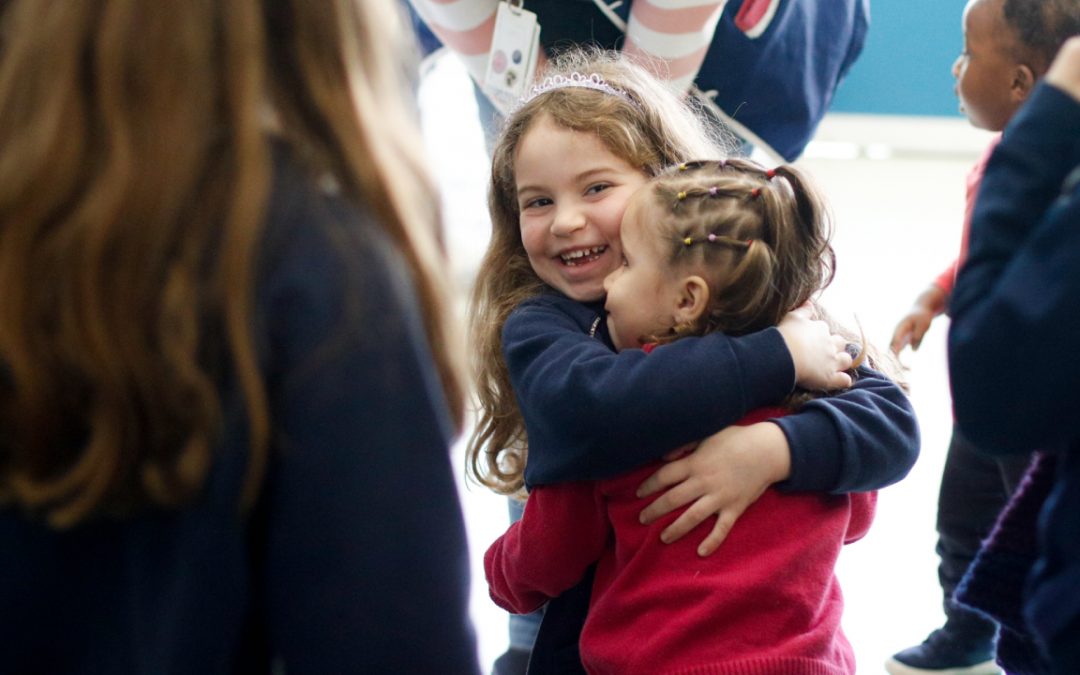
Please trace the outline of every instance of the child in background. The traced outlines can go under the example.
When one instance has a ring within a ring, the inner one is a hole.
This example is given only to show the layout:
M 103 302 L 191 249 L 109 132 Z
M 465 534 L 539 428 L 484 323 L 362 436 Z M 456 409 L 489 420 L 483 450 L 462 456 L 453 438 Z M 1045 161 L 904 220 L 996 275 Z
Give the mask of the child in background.
M 659 532 L 675 518 L 672 513 L 643 529 L 637 516 L 644 503 L 636 494 L 637 486 L 659 467 L 657 462 L 612 479 L 537 487 L 530 493 L 523 518 L 489 548 L 484 561 L 492 597 L 499 605 L 516 612 L 529 611 L 574 585 L 596 561 L 590 611 L 580 641 L 582 662 L 589 673 L 772 672 L 799 675 L 855 673 L 854 654 L 840 628 L 843 601 L 833 569 L 842 545 L 862 537 L 871 523 L 877 493 L 835 495 L 767 489 L 742 515 L 720 549 L 710 557 L 698 557 L 693 540 L 662 545 Z M 793 308 L 807 302 L 831 280 L 833 258 L 826 212 L 803 175 L 787 165 L 770 172 L 747 160 L 683 164 L 651 181 L 635 195 L 625 213 L 621 229 L 622 265 L 605 278 L 607 323 L 615 348 L 661 354 L 686 336 L 713 334 L 744 335 L 775 325 Z M 792 395 L 782 407 L 758 408 L 736 424 L 749 424 L 795 411 L 806 395 Z
M 999 148 L 988 165 L 982 193 L 973 216 L 970 259 L 957 276 L 949 338 L 950 379 L 958 424 L 986 453 L 1008 453 L 1017 448 L 1041 448 L 1034 465 L 976 561 L 973 575 L 965 578 L 961 596 L 1034 639 L 1032 643 L 999 640 L 997 658 L 1010 673 L 1080 674 L 1080 551 L 1077 534 L 1080 529 L 1080 432 L 1077 427 L 1076 390 L 1080 377 L 1080 360 L 1071 357 L 1080 338 L 1080 315 L 1076 311 L 1076 298 L 1080 296 L 1080 78 L 1080 37 L 1067 40 L 1028 102 L 1010 122 Z
M 619 225 L 630 196 L 663 168 L 694 156 L 718 155 L 697 118 L 649 74 L 612 54 L 566 53 L 552 64 L 555 74 L 511 115 L 494 152 L 490 201 L 494 232 L 474 288 L 471 322 L 480 362 L 476 385 L 482 407 L 468 449 L 472 473 L 483 483 L 506 495 L 530 486 L 613 477 L 656 460 L 671 449 L 714 435 L 688 456 L 668 464 L 641 487 L 647 494 L 674 486 L 641 513 L 647 523 L 676 508 L 694 503 L 660 535 L 670 543 L 716 512 L 721 516 L 696 551 L 709 556 L 737 518 L 767 487 L 839 493 L 879 488 L 902 478 L 916 459 L 918 430 L 909 400 L 891 380 L 864 368 L 854 385 L 837 396 L 809 401 L 797 414 L 744 427 L 725 428 L 752 409 L 784 401 L 797 381 L 808 389 L 825 390 L 851 386 L 844 340 L 800 310 L 785 316 L 778 326 L 734 338 L 717 333 L 680 340 L 648 358 L 637 349 L 613 353 L 603 318 L 604 278 L 622 264 Z M 549 603 L 529 672 L 581 672 L 576 646 L 588 603 L 588 581 Z
M 939 572 L 946 622 L 919 645 L 901 651 L 890 658 L 885 668 L 894 675 L 944 674 L 949 675 L 982 675 L 1001 672 L 993 661 L 996 626 L 991 620 L 953 601 L 954 591 L 1026 468 L 1029 460 L 1025 452 L 995 457 L 983 454 L 954 427 L 946 456 L 939 493 L 937 517 Z M 1067 36 L 1080 32 L 1080 3 L 1076 0 L 970 0 L 963 16 L 964 51 L 952 66 L 962 110 L 975 127 L 999 133 L 1026 100 Z M 897 325 L 890 345 L 897 354 L 907 345 L 916 351 L 933 320 L 947 310 L 957 270 L 966 258 L 971 215 L 987 161 L 1002 136 L 996 135 L 968 176 L 962 241 L 958 258 L 919 295 L 910 311 Z

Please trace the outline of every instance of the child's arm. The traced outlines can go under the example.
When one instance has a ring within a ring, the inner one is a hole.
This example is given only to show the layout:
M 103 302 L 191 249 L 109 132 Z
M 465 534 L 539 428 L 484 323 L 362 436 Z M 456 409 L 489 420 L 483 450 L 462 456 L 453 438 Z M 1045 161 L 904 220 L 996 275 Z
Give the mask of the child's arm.
M 960 272 L 952 299 L 953 318 L 949 338 L 949 369 L 957 422 L 966 436 L 982 449 L 1004 452 L 1049 446 L 1076 436 L 1075 393 L 1080 377 L 1080 361 L 1074 357 L 1080 334 L 1080 321 L 1076 310 L 1080 284 L 1080 194 L 1075 178 L 1080 152 L 1080 40 L 1066 43 L 1046 78 L 1010 124 L 987 168 L 973 218 L 969 259 Z
M 796 413 L 745 427 L 730 427 L 706 439 L 693 454 L 666 465 L 641 485 L 639 497 L 670 488 L 641 513 L 643 522 L 650 522 L 693 501 L 693 505 L 662 533 L 663 541 L 676 541 L 711 515 L 718 515 L 717 524 L 698 548 L 699 555 L 709 555 L 720 545 L 739 516 L 771 485 L 786 491 L 861 492 L 882 488 L 903 478 L 918 459 L 919 431 L 913 408 L 904 392 L 884 375 L 860 367 L 858 380 L 852 388 L 838 395 L 810 400 Z
M 416 12 L 432 32 L 462 61 L 471 77 L 478 83 L 483 83 L 493 36 L 498 0 L 409 0 Z
M 491 598 L 499 606 L 513 613 L 522 614 L 530 612 L 572 587 L 582 578 L 589 566 L 598 560 L 609 537 L 610 529 L 602 496 L 591 482 L 576 482 L 537 488 L 531 492 L 522 517 L 489 547 L 484 557 L 484 566 Z
M 710 0 L 690 4 L 668 0 L 636 0 L 631 7 L 623 50 L 626 54 L 643 57 L 648 61 L 657 60 L 663 63 L 665 67 L 656 69 L 681 92 L 687 91 L 693 83 L 701 67 L 712 40 L 727 0 Z
M 782 400 L 792 389 L 796 380 L 792 359 L 779 330 L 771 329 L 736 339 L 717 334 L 701 338 L 684 338 L 648 354 L 636 349 L 616 354 L 598 338 L 590 338 L 585 330 L 595 315 L 588 308 L 564 297 L 551 295 L 531 300 L 513 313 L 503 330 L 503 348 L 515 392 L 525 420 L 530 453 L 525 476 L 529 485 L 610 477 L 655 460 L 673 448 L 700 439 L 741 418 L 748 410 Z M 815 324 L 822 332 L 822 345 L 832 341 L 824 324 Z
M 899 354 L 905 346 L 910 346 L 913 351 L 918 349 L 925 334 L 936 317 L 944 312 L 948 297 L 947 292 L 936 282 L 925 289 L 917 298 L 915 302 L 906 315 L 900 320 L 895 328 L 890 344 L 890 348 L 895 354 Z M 945 273 L 955 274 L 957 264 L 955 260 Z

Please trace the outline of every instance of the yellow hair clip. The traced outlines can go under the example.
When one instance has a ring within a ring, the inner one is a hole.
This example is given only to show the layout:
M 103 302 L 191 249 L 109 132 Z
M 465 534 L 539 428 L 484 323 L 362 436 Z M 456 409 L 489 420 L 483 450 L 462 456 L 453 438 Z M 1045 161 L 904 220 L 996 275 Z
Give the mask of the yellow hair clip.
M 677 193 L 677 199 L 681 201 L 685 199 L 687 195 L 686 191 L 681 191 Z
M 687 246 L 691 246 L 693 242 L 693 240 L 691 237 L 687 237 L 683 239 L 683 243 Z

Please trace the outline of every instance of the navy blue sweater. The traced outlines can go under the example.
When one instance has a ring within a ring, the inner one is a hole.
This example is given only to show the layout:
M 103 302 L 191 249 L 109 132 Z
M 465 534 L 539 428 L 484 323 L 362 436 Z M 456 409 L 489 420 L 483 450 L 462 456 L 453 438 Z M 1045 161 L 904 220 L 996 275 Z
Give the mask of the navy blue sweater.
M 1080 103 L 1043 82 L 1011 122 L 987 167 L 972 218 L 969 258 L 960 271 L 952 296 L 949 363 L 956 420 L 963 433 L 981 449 L 994 454 L 1042 449 L 1058 454 L 1056 480 L 1039 519 L 1039 558 L 1028 584 L 1025 612 L 1031 628 L 1047 649 L 1056 673 L 1080 673 L 1080 419 L 1075 410 L 1080 381 L 1080 314 L 1076 311 L 1080 300 Z
M 525 421 L 529 447 L 526 477 L 528 485 L 609 478 L 653 461 L 672 449 L 715 433 L 756 408 L 779 403 L 795 386 L 794 364 L 776 328 L 734 339 L 720 334 L 678 340 L 647 355 L 640 350 L 612 351 L 601 303 L 581 304 L 554 292 L 526 301 L 510 315 L 503 332 L 503 347 L 514 388 Z M 862 369 L 853 387 L 838 394 L 808 402 L 800 412 L 776 420 L 791 446 L 792 470 L 781 489 L 834 492 L 867 491 L 901 480 L 915 463 L 919 447 L 918 424 L 909 399 L 897 385 L 874 371 Z M 595 338 L 588 334 L 599 317 Z
M 467 611 L 469 569 L 464 526 L 449 458 L 451 429 L 412 292 L 399 258 L 370 216 L 315 190 L 307 175 L 279 160 L 261 261 L 257 331 L 274 427 L 272 460 L 259 505 L 250 518 L 238 516 L 239 493 L 247 461 L 247 422 L 233 376 L 221 374 L 225 423 L 215 466 L 199 499 L 180 511 L 151 510 L 125 519 L 99 519 L 60 533 L 10 509 L 0 511 L 0 631 L 4 640 L 0 673 L 156 674 L 298 673 L 479 673 L 475 641 Z M 358 301 L 356 323 L 345 322 L 346 278 Z

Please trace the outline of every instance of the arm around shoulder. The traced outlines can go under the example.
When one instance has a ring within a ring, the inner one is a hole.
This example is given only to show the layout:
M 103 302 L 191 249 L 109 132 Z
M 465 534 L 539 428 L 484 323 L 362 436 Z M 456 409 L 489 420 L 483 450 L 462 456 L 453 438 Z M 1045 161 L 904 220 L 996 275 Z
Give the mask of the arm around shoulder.
M 778 331 L 771 329 L 737 339 L 715 334 L 700 338 L 685 338 L 658 348 L 649 354 L 633 349 L 616 354 L 597 338 L 592 338 L 568 315 L 555 306 L 540 305 L 514 311 L 503 332 L 503 347 L 515 392 L 525 420 L 531 450 L 526 479 L 532 484 L 610 477 L 652 461 L 671 449 L 702 438 L 740 419 L 748 410 L 781 400 L 793 387 L 795 370 Z

